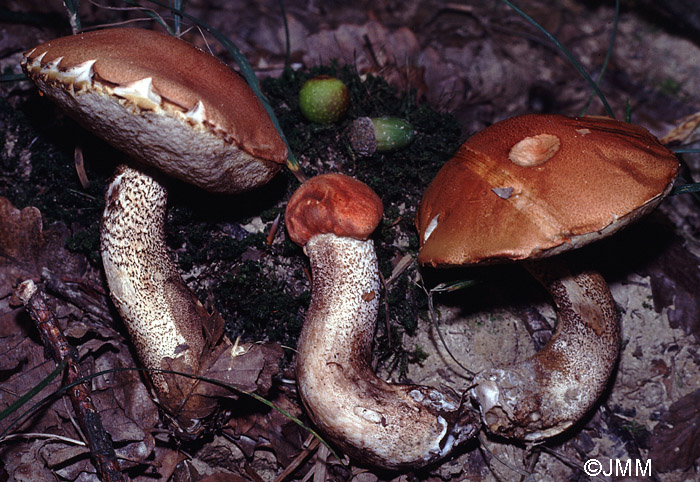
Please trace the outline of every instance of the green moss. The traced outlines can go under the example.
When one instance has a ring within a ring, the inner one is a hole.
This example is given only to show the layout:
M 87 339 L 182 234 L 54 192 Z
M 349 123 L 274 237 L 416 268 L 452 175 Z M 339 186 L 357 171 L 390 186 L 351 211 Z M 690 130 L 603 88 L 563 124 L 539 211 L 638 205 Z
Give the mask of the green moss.
M 305 72 L 286 72 L 278 78 L 266 78 L 261 84 L 277 113 L 281 125 L 307 176 L 338 170 L 367 182 L 382 198 L 387 215 L 374 237 L 382 274 L 390 276 L 394 262 L 407 254 L 415 256 L 418 246 L 413 220 L 415 208 L 432 177 L 462 142 L 458 124 L 451 115 L 439 113 L 418 102 L 413 92 L 400 92 L 378 76 L 359 77 L 352 67 L 332 64 Z M 182 271 L 197 274 L 188 280 L 203 301 L 216 307 L 227 320 L 229 334 L 248 340 L 272 340 L 294 347 L 309 302 L 308 263 L 301 249 L 280 232 L 270 246 L 266 238 L 275 219 L 284 212 L 286 200 L 299 184 L 286 170 L 268 185 L 248 195 L 234 196 L 215 196 L 176 182 L 171 184 L 166 229 L 166 240 Z M 0 121 L 10 127 L 2 132 L 1 146 L 13 146 L 0 152 L 0 195 L 5 195 L 18 207 L 33 205 L 41 209 L 46 225 L 59 220 L 72 228 L 73 235 L 68 242 L 69 249 L 85 254 L 93 262 L 99 265 L 99 224 L 104 204 L 103 193 L 116 165 L 123 160 L 120 154 L 59 113 L 50 103 L 29 92 L 15 106 L 0 98 Z M 422 358 L 413 351 L 402 346 L 415 331 L 426 306 L 424 294 L 414 285 L 415 267 L 411 267 L 389 287 L 386 314 L 382 303 L 377 342 L 379 359 L 403 373 L 408 365 Z M 346 130 L 357 116 L 395 116 L 408 120 L 416 130 L 416 137 L 406 149 L 361 158 L 353 155 Z M 349 87 L 351 102 L 347 116 L 337 124 L 322 127 L 305 120 L 298 109 L 298 91 L 305 79 L 322 74 L 337 76 Z M 75 173 L 73 146 L 82 145 L 90 188 L 82 188 Z M 258 216 L 266 226 L 264 232 L 252 234 L 241 228 Z M 278 228 L 284 230 L 283 219 Z
M 385 217 L 374 237 L 381 271 L 386 279 L 391 275 L 394 261 L 406 254 L 416 256 L 418 241 L 413 221 L 415 210 L 423 192 L 440 168 L 452 155 L 462 142 L 460 126 L 452 115 L 437 112 L 418 102 L 414 92 L 400 92 L 380 77 L 370 75 L 359 77 L 353 67 L 333 64 L 315 68 L 308 72 L 286 72 L 278 78 L 269 78 L 262 81 L 263 89 L 274 108 L 291 146 L 307 176 L 336 171 L 352 175 L 365 182 L 379 194 L 385 207 Z M 412 358 L 403 346 L 404 335 L 413 335 L 417 329 L 419 317 L 426 312 L 427 304 L 424 293 L 409 280 L 416 273 L 413 266 L 398 280 L 390 286 L 388 297 L 388 314 L 384 312 L 385 303 L 381 303 L 376 355 L 382 363 L 392 365 L 402 373 Z M 350 147 L 347 131 L 355 118 L 363 116 L 374 117 L 389 115 L 405 119 L 417 130 L 414 140 L 407 148 L 388 153 L 376 153 L 369 157 L 356 157 Z M 305 120 L 298 109 L 298 91 L 304 81 L 316 75 L 329 75 L 341 79 L 348 87 L 351 101 L 347 116 L 339 123 L 328 126 L 319 126 Z M 408 247 L 398 247 L 397 238 L 408 240 Z M 389 318 L 389 329 L 387 333 L 384 321 Z
M 258 247 L 264 249 L 265 243 L 265 235 L 260 233 L 242 233 L 235 236 L 222 230 L 222 225 L 206 221 L 200 221 L 195 216 L 186 221 L 182 221 L 173 223 L 167 227 L 167 242 L 170 247 L 178 250 L 178 262 L 182 270 L 188 271 L 196 265 L 205 265 L 220 262 L 228 263 L 238 261 L 243 253 L 249 248 Z
M 0 194 L 8 198 L 17 207 L 35 206 L 41 211 L 45 227 L 59 221 L 73 228 L 74 235 L 68 242 L 68 249 L 85 254 L 91 262 L 96 263 L 99 258 L 99 224 L 104 205 L 103 191 L 113 165 L 110 161 L 115 151 L 92 138 L 58 112 L 46 101 L 33 97 L 16 108 L 4 99 L 0 99 L 0 124 L 8 127 L 0 132 L 0 145 L 13 147 L 0 151 Z M 86 190 L 81 186 L 76 171 L 72 150 L 77 143 L 83 146 L 86 157 L 100 151 L 100 158 L 95 162 L 86 162 L 85 166 L 90 185 Z M 67 139 L 74 139 L 74 143 L 65 143 Z
M 413 351 L 412 349 L 411 355 L 413 359 L 412 361 L 416 363 L 421 364 L 425 362 L 430 355 L 419 345 L 415 345 Z
M 100 236 L 99 225 L 93 225 L 92 227 L 88 227 L 84 230 L 77 232 L 66 241 L 66 247 L 71 251 L 75 253 L 81 253 L 88 257 L 88 260 L 94 265 L 99 265 L 101 262 L 99 249 L 100 247 Z
M 621 427 L 625 430 L 636 440 L 642 440 L 647 439 L 650 435 L 649 431 L 645 425 L 641 424 L 635 420 L 630 420 L 630 422 L 622 423 Z
M 275 341 L 287 346 L 295 346 L 301 327 L 304 311 L 310 300 L 310 293 L 304 293 L 296 297 L 289 294 L 270 271 L 262 264 L 255 262 L 244 262 L 238 264 L 231 272 L 226 274 L 214 290 L 217 308 L 228 321 L 227 332 L 233 336 L 241 336 L 244 340 L 259 341 Z
M 268 209 L 261 212 L 259 216 L 264 223 L 270 222 L 274 221 L 277 217 L 282 215 L 284 210 L 278 207 L 273 207 L 275 208 Z
M 332 65 L 315 68 L 308 72 L 296 72 L 288 71 L 278 78 L 263 79 L 262 86 L 274 108 L 295 155 L 302 160 L 302 169 L 309 175 L 319 174 L 318 163 L 331 162 L 337 170 L 352 174 L 366 182 L 381 195 L 386 205 L 403 200 L 412 201 L 406 206 L 413 206 L 437 171 L 458 147 L 461 141 L 461 131 L 456 119 L 450 114 L 438 113 L 416 100 L 414 92 L 399 92 L 382 78 L 369 75 L 362 79 L 351 66 Z M 395 116 L 408 120 L 416 129 L 416 138 L 409 148 L 390 153 L 379 153 L 366 158 L 356 158 L 351 151 L 347 137 L 347 129 L 355 118 L 362 116 L 376 117 L 384 115 Z M 298 91 L 304 81 L 311 77 L 323 74 L 340 78 L 349 88 L 351 101 L 347 116 L 342 122 L 328 126 L 319 126 L 305 120 L 301 114 L 298 105 Z

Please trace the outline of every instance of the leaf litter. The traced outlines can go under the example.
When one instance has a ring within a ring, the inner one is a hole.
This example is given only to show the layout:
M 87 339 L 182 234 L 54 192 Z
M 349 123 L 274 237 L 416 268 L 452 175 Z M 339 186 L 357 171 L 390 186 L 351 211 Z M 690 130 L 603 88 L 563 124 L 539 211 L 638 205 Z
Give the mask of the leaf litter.
M 685 480 L 694 473 L 700 451 L 698 440 L 698 342 L 697 309 L 698 210 L 686 195 L 665 202 L 662 216 L 672 223 L 647 225 L 623 240 L 606 244 L 600 263 L 612 275 L 614 295 L 623 313 L 625 347 L 618 374 L 605 405 L 587 421 L 580 432 L 552 447 L 566 460 L 542 452 L 533 470 L 539 480 L 562 480 L 582 473 L 571 461 L 582 463 L 589 457 L 650 457 L 661 480 Z M 307 68 L 333 58 L 346 58 L 362 76 L 380 74 L 402 89 L 412 88 L 433 106 L 454 111 L 466 135 L 502 117 L 533 110 L 575 113 L 588 96 L 588 89 L 554 52 L 543 46 L 526 24 L 506 10 L 476 5 L 458 11 L 443 2 L 407 2 L 399 10 L 386 1 L 358 14 L 356 6 L 320 6 L 320 2 L 288 2 L 294 62 Z M 106 298 L 99 272 L 87 258 L 63 248 L 74 226 L 54 223 L 44 231 L 40 212 L 34 208 L 15 209 L 9 201 L 0 198 L 0 410 L 54 370 L 24 313 L 10 295 L 17 281 L 27 278 L 56 282 L 54 305 L 65 333 L 78 348 L 86 373 L 138 366 Z M 165 480 L 271 480 L 303 452 L 306 432 L 276 411 L 251 409 L 245 417 L 234 417 L 217 436 L 198 444 L 177 445 L 169 434 L 138 371 L 118 371 L 90 379 L 98 407 L 133 480 L 147 480 L 157 473 Z M 674 80 L 672 63 L 697 58 L 697 46 L 651 26 L 631 13 L 623 15 L 614 66 L 602 85 L 618 113 L 630 99 L 634 119 L 660 136 L 671 130 L 678 118 L 695 114 L 700 108 L 686 93 L 697 92 L 693 70 L 700 62 L 687 62 Z M 453 297 L 440 308 L 451 350 L 467 354 L 477 351 L 494 356 L 528 356 L 531 342 L 526 331 L 511 322 L 524 312 L 517 299 L 494 311 L 487 300 L 501 304 L 508 299 L 501 290 L 494 298 L 456 302 Z M 192 12 L 213 17 L 223 31 L 241 40 L 244 50 L 262 75 L 281 72 L 283 51 L 280 46 L 282 28 L 275 8 L 238 0 L 225 8 L 191 2 Z M 1 470 L 20 480 L 89 480 L 94 477 L 85 448 L 57 439 L 35 437 L 0 445 Z M 495 456 L 527 468 L 525 451 L 518 447 L 489 442 L 490 455 L 471 449 L 436 468 L 417 474 L 395 476 L 345 468 L 330 461 L 329 480 L 431 480 L 512 479 L 514 471 L 493 461 Z M 587 9 L 575 3 L 553 9 L 549 2 L 533 0 L 521 3 L 593 66 L 606 47 L 610 9 Z M 445 355 L 425 322 L 408 342 L 429 349 L 427 362 L 409 367 L 408 377 L 420 383 L 460 383 L 461 375 Z M 58 398 L 13 430 L 59 435 L 80 441 L 65 401 Z M 631 261 L 630 248 L 648 240 L 648 232 L 674 231 L 678 236 Z M 302 414 L 291 385 L 272 386 L 271 400 L 295 415 Z M 687 117 L 685 127 L 669 138 L 676 142 L 696 142 L 697 117 Z M 512 353 L 498 353 L 502 344 L 487 341 L 492 333 L 514 340 Z M 316 463 L 310 457 L 290 478 L 302 478 Z M 241 374 L 250 388 L 259 360 Z M 552 312 L 543 301 L 536 308 L 553 324 Z M 654 57 L 639 56 L 645 45 L 653 45 Z M 232 9 L 238 9 L 247 26 L 240 29 Z M 700 164 L 691 156 L 689 170 L 697 175 Z M 82 295 L 67 303 L 67 288 Z M 58 388 L 55 380 L 37 399 Z M 85 305 L 107 307 L 90 314 Z M 11 140 L 7 135 L 3 155 L 7 157 Z M 211 375 L 222 375 L 214 359 Z M 104 13 L 90 6 L 97 21 Z M 14 417 L 0 421 L 3 431 Z M 409 205 L 400 213 L 410 219 Z M 26 180 L 27 169 L 18 174 Z

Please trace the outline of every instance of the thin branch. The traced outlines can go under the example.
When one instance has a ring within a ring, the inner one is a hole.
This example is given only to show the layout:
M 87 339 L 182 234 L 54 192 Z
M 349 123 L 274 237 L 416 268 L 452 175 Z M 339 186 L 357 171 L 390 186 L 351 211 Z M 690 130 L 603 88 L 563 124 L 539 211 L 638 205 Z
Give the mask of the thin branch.
M 30 278 L 19 285 L 16 291 L 17 297 L 21 300 L 36 326 L 47 349 L 58 364 L 65 364 L 64 382 L 75 385 L 68 393 L 80 427 L 86 438 L 99 479 L 105 482 L 116 482 L 125 480 L 120 470 L 110 436 L 103 427 L 99 414 L 91 401 L 89 388 L 86 382 L 78 383 L 81 378 L 77 350 L 70 345 L 62 333 L 54 314 L 48 306 L 45 294 L 37 288 L 34 282 Z

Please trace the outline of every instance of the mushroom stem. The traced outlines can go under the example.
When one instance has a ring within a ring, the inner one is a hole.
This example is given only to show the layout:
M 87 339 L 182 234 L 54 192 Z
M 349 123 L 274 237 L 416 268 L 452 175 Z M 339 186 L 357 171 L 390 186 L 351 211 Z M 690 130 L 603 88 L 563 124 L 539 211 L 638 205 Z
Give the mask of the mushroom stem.
M 267 183 L 283 166 L 288 150 L 261 103 L 246 82 L 219 60 L 184 41 L 155 31 L 126 28 L 88 32 L 44 42 L 25 54 L 20 64 L 27 75 L 47 97 L 89 130 L 135 160 L 142 167 L 156 170 L 211 192 L 232 194 L 248 191 Z M 180 376 L 184 372 L 206 378 L 232 376 L 238 356 L 261 354 L 261 346 L 235 353 L 224 333 L 225 321 L 216 313 L 209 314 L 183 282 L 165 247 L 163 229 L 166 199 L 165 189 L 150 176 L 122 166 L 108 189 L 101 243 L 103 262 L 112 298 L 136 346 L 137 354 L 148 370 L 160 404 L 189 438 L 221 421 L 214 413 L 221 412 L 217 398 L 235 396 L 221 385 L 200 383 L 200 379 Z M 255 364 L 270 369 L 227 380 L 245 390 L 265 389 L 274 370 L 273 349 Z
M 428 387 L 390 384 L 377 377 L 370 367 L 372 341 L 374 334 L 379 303 L 380 282 L 375 251 L 371 240 L 363 241 L 333 234 L 317 234 L 304 245 L 312 267 L 312 298 L 298 345 L 297 377 L 301 398 L 315 424 L 334 442 L 359 461 L 391 469 L 423 466 L 448 454 L 457 444 L 476 435 L 480 427 L 476 416 L 464 406 L 459 396 Z
M 181 357 L 193 373 L 197 373 L 200 356 L 205 346 L 203 324 L 207 317 L 206 310 L 183 281 L 166 248 L 164 233 L 164 223 L 167 194 L 166 190 L 159 182 L 149 175 L 124 165 L 119 167 L 107 191 L 101 234 L 101 254 L 111 297 L 126 325 L 139 357 L 144 366 L 151 369 L 164 369 L 163 360 Z M 163 373 L 151 372 L 150 377 L 160 402 L 173 412 L 184 402 L 179 395 L 174 397 Z
M 478 400 L 486 427 L 495 434 L 531 441 L 537 441 L 560 433 L 575 423 L 591 408 L 602 393 L 617 362 L 620 345 L 619 317 L 614 300 L 603 277 L 595 271 L 571 273 L 561 261 L 550 260 L 524 264 L 549 292 L 557 308 L 558 320 L 556 331 L 548 343 L 536 354 L 514 367 L 490 370 L 477 378 L 472 394 Z

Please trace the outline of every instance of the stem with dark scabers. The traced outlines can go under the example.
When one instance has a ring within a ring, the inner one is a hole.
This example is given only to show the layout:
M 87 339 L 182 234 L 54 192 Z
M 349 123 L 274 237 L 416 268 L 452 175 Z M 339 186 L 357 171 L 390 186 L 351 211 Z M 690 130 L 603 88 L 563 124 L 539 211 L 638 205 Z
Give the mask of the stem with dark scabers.
M 390 469 L 422 467 L 447 455 L 459 444 L 475 435 L 480 427 L 477 415 L 462 404 L 462 398 L 454 393 L 423 386 L 390 384 L 377 377 L 371 367 L 371 349 L 380 297 L 380 279 L 373 242 L 368 238 L 381 219 L 382 207 L 378 196 L 361 182 L 344 175 L 330 174 L 312 178 L 301 186 L 291 198 L 286 211 L 287 228 L 292 240 L 303 246 L 312 266 L 312 299 L 298 344 L 297 379 L 301 398 L 311 418 L 323 434 L 360 462 Z

